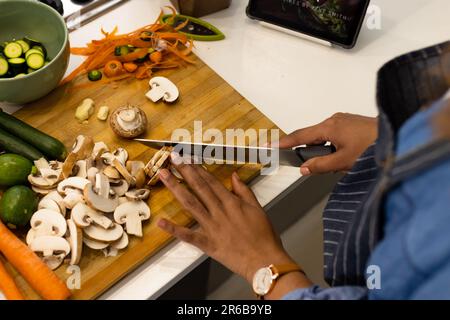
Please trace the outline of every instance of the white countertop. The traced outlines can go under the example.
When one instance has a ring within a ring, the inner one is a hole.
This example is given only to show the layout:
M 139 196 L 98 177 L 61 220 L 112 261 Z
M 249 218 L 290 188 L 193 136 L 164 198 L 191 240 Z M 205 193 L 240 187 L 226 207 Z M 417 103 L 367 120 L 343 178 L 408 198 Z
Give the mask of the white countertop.
M 370 30 L 364 25 L 357 46 L 351 51 L 326 47 L 263 27 L 245 17 L 246 0 L 234 0 L 231 8 L 204 18 L 224 32 L 228 39 L 218 42 L 196 42 L 196 54 L 269 118 L 286 132 L 317 123 L 336 112 L 349 112 L 370 115 L 376 115 L 375 94 L 376 72 L 383 63 L 402 53 L 450 39 L 450 0 L 372 0 L 372 4 L 381 8 L 382 30 Z M 206 256 L 191 246 L 174 241 L 103 295 L 101 299 L 139 299 L 156 298 L 204 260 Z M 127 32 L 154 21 L 162 6 L 169 4 L 169 0 L 131 0 L 125 4 L 104 16 L 71 33 L 71 46 L 80 46 L 99 36 L 100 26 L 110 31 L 117 24 L 122 32 Z M 298 169 L 282 167 L 277 175 L 259 178 L 252 186 L 262 204 L 268 203 L 300 177 Z M 72 57 L 69 70 L 74 68 L 81 61 L 81 57 Z M 3 105 L 10 112 L 16 108 Z

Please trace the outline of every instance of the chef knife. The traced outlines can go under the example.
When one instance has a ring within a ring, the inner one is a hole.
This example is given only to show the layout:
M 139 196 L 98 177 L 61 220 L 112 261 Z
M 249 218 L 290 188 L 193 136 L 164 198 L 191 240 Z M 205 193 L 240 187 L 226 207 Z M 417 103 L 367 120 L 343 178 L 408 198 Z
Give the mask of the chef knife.
M 184 142 L 178 142 L 161 140 L 139 139 L 134 140 L 155 149 L 160 149 L 163 147 L 174 147 L 174 151 L 179 153 L 185 157 L 187 153 L 192 156 L 196 156 L 202 159 L 215 160 L 221 160 L 226 162 L 239 163 L 245 162 L 252 163 L 268 164 L 268 160 L 275 159 L 279 165 L 288 166 L 300 167 L 302 163 L 316 157 L 325 156 L 334 153 L 337 149 L 332 145 L 301 146 L 293 149 L 282 149 L 274 148 L 233 146 L 213 144 L 204 144 Z M 219 150 L 221 152 L 213 152 Z

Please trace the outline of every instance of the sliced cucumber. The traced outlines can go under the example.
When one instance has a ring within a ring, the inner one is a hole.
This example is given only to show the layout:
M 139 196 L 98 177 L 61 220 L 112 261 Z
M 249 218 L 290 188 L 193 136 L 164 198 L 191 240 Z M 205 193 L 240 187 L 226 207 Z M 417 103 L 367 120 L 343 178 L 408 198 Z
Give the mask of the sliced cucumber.
M 35 53 L 28 55 L 26 62 L 29 68 L 35 69 L 35 70 L 39 69 L 43 67 L 45 63 L 45 59 L 44 58 L 41 54 Z
M 0 58 L 0 77 L 1 77 L 7 74 L 9 70 L 9 65 L 7 60 L 1 57 Z
M 41 51 L 45 59 L 47 56 L 47 52 L 45 48 L 46 47 L 39 45 L 41 46 L 33 46 L 32 49 L 35 49 Z
M 22 47 L 23 53 L 26 53 L 29 49 L 30 51 L 30 46 L 26 41 L 22 40 L 19 40 L 15 42 L 20 45 Z
M 32 54 L 36 54 L 36 53 L 41 55 L 44 56 L 42 51 L 37 49 L 31 49 L 25 53 L 25 58 L 29 57 L 28 56 Z
M 10 59 L 18 58 L 23 54 L 23 50 L 20 44 L 14 42 L 12 43 L 8 43 L 5 48 L 4 51 L 5 56 Z

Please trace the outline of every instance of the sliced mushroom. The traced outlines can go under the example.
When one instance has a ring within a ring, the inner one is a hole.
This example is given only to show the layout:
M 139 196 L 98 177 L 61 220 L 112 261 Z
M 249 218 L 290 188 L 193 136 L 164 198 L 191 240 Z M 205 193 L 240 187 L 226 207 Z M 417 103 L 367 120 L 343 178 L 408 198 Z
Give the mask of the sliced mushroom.
M 120 174 L 118 170 L 112 166 L 108 166 L 103 170 L 103 174 L 109 178 L 110 179 L 120 179 Z
M 48 209 L 52 211 L 58 212 L 64 216 L 65 214 L 65 213 L 63 214 L 60 207 L 57 202 L 53 200 L 48 198 L 44 198 L 39 202 L 38 206 L 38 210 L 44 209 Z
M 123 179 L 118 179 L 120 180 L 110 180 L 110 183 L 111 189 L 114 193 L 116 196 L 121 197 L 129 190 L 129 185 L 127 181 Z
M 30 184 L 39 188 L 45 189 L 49 189 L 54 188 L 54 187 L 61 179 L 61 171 L 59 170 L 55 170 L 48 168 L 40 168 L 42 169 L 38 169 L 38 171 L 36 174 L 32 174 L 28 176 L 28 180 Z
M 42 169 L 49 169 L 51 168 L 49 163 L 45 158 L 41 158 L 39 159 L 34 161 L 34 164 L 38 170 L 38 171 Z
M 129 244 L 129 240 L 128 236 L 126 232 L 123 232 L 123 234 L 119 240 L 115 240 L 117 241 L 111 243 L 111 248 L 113 248 L 119 250 L 125 249 L 128 245 Z
M 83 195 L 80 190 L 70 189 L 69 193 L 68 191 L 67 193 L 63 200 L 63 202 L 67 209 L 71 210 L 79 203 L 85 203 L 85 200 Z
M 92 184 L 96 184 L 95 183 L 96 174 L 100 172 L 100 170 L 99 169 L 95 167 L 92 167 L 88 169 L 87 174 L 87 178 Z
M 103 242 L 91 239 L 87 237 L 83 237 L 83 243 L 88 247 L 94 250 L 102 250 L 108 247 L 109 245 L 109 243 L 105 242 Z
M 113 156 L 124 166 L 125 166 L 128 159 L 128 152 L 123 148 L 118 148 L 113 152 Z
M 81 135 L 78 136 L 70 154 L 67 157 L 63 165 L 62 172 L 64 178 L 68 178 L 72 173 L 73 168 L 77 161 L 86 159 L 90 156 L 94 145 L 92 138 L 85 136 Z
M 83 229 L 85 235 L 91 239 L 104 242 L 113 242 L 121 238 L 123 234 L 123 228 L 118 224 L 114 223 L 112 228 L 108 229 L 103 228 L 93 224 Z
M 67 239 L 69 243 L 71 250 L 70 266 L 71 265 L 77 265 L 79 262 L 81 258 L 82 252 L 82 244 L 83 236 L 82 231 L 81 229 L 77 227 L 73 220 L 69 219 L 70 220 L 67 220 L 68 231 L 68 235 Z
M 104 174 L 98 173 L 96 174 L 95 191 L 99 196 L 106 198 L 108 198 L 110 194 L 110 185 L 109 180 Z
M 102 155 L 104 153 L 109 151 L 109 149 L 107 145 L 103 142 L 96 142 L 94 145 L 92 153 L 92 155 L 91 155 L 94 160 L 94 161 L 98 161 Z
M 41 195 L 47 195 L 53 191 L 55 189 L 43 189 L 38 187 L 32 186 L 31 185 L 32 190 L 38 194 Z
M 129 201 L 124 195 L 123 197 L 119 197 L 119 205 L 123 204 L 124 203 Z
M 66 208 L 63 202 L 63 197 L 55 190 L 46 195 L 41 201 L 44 200 L 49 199 L 55 201 L 58 205 L 60 209 L 60 211 L 63 215 L 64 217 L 66 214 Z
M 58 212 L 47 209 L 42 209 L 34 213 L 30 221 L 31 228 L 28 233 L 26 239 L 27 244 L 29 244 L 36 238 L 43 236 L 53 236 L 62 237 L 66 233 L 67 229 L 66 221 L 62 215 Z
M 113 227 L 113 221 L 108 218 L 102 214 L 82 203 L 79 203 L 72 209 L 71 216 L 72 219 L 78 227 L 83 228 L 87 227 L 93 223 L 105 229 L 109 229 L 109 228 Z
M 129 185 L 133 185 L 135 182 L 133 177 L 128 171 L 121 161 L 120 162 L 117 158 L 113 160 L 113 165 L 119 172 Z
M 84 178 L 87 178 L 87 160 L 78 160 L 73 168 L 72 173 L 73 176 Z
M 129 191 L 125 193 L 126 198 L 130 201 L 146 200 L 149 198 L 150 194 L 150 190 L 148 189 L 135 189 Z
M 101 196 L 94 191 L 92 183 L 88 183 L 84 189 L 84 197 L 89 206 L 93 208 L 102 212 L 114 212 L 119 203 L 118 197 L 116 196 L 111 197 L 111 196 L 106 198 Z
M 71 177 L 62 181 L 58 184 L 57 191 L 62 195 L 63 195 L 67 194 L 66 189 L 73 189 L 84 190 L 85 187 L 90 181 L 84 178 L 78 177 Z
M 164 147 L 157 152 L 147 164 L 145 167 L 145 172 L 150 179 L 148 185 L 152 186 L 159 182 L 159 172 L 162 168 L 166 168 L 170 166 L 170 156 L 172 149 L 171 147 Z
M 69 254 L 71 249 L 69 244 L 64 238 L 56 236 L 42 236 L 34 239 L 29 245 L 30 249 L 34 252 L 37 253 L 43 257 L 43 261 L 53 270 L 59 267 L 62 263 L 65 257 Z
M 117 109 L 111 114 L 110 119 L 110 125 L 113 131 L 119 136 L 125 138 L 134 138 L 140 135 L 145 132 L 148 123 L 147 118 L 144 111 L 137 107 L 133 106 L 125 106 Z
M 125 224 L 125 228 L 128 234 L 134 235 L 139 237 L 143 237 L 142 226 L 142 221 L 149 219 L 151 214 L 150 209 L 147 204 L 143 201 L 130 201 L 132 202 L 127 202 L 117 207 L 114 213 L 114 219 L 117 223 L 121 224 Z
M 171 103 L 177 100 L 179 96 L 179 91 L 177 87 L 173 82 L 168 79 L 164 77 L 155 77 L 150 80 L 149 85 L 150 83 L 151 90 L 146 94 L 147 98 L 156 103 L 157 102 L 162 99 L 163 101 Z
M 145 166 L 144 162 L 140 161 L 128 161 L 126 165 L 126 168 L 134 179 L 136 188 L 141 188 L 145 185 L 146 177 L 145 170 Z

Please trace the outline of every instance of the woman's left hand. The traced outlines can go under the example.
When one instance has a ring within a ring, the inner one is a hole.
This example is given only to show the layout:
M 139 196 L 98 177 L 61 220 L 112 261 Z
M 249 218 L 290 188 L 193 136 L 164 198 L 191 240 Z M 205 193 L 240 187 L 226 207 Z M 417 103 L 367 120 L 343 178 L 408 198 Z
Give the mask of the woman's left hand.
M 197 231 L 176 225 L 165 219 L 161 219 L 158 223 L 159 227 L 178 238 L 197 247 L 216 260 L 251 283 L 253 276 L 258 269 L 273 264 L 281 264 L 294 263 L 284 249 L 279 236 L 275 233 L 267 216 L 250 189 L 241 181 L 235 172 L 232 177 L 233 192 L 228 191 L 217 179 L 200 166 L 184 164 L 174 165 L 189 185 L 190 190 L 178 182 L 168 169 L 161 170 L 159 174 L 160 178 L 165 185 L 174 195 L 185 209 L 189 211 L 201 226 Z M 180 163 L 178 159 L 172 163 Z

